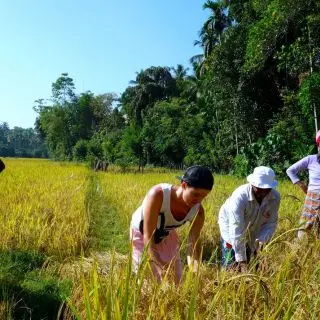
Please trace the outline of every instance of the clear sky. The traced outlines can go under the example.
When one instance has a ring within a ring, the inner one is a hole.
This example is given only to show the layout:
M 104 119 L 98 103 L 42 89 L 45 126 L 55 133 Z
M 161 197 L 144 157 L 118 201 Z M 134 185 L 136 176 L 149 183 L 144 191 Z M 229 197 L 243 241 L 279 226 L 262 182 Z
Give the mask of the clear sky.
M 209 13 L 202 9 L 203 0 L 65 0 L 0 0 L 0 122 L 7 121 L 10 127 L 18 126 L 26 128 L 33 127 L 36 115 L 32 108 L 37 98 L 51 98 L 51 84 L 65 71 L 74 79 L 77 93 L 89 90 L 95 94 L 110 92 L 121 93 L 136 76 L 136 72 L 151 66 L 176 66 L 178 63 L 190 68 L 189 57 L 202 52 L 200 48 L 194 47 L 193 43 L 198 37 L 198 32 Z

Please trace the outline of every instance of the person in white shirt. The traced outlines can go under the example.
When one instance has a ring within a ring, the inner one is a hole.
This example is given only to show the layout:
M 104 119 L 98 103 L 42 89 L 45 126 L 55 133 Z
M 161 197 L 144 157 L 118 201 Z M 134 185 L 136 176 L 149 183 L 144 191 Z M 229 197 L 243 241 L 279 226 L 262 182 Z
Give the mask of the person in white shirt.
M 235 190 L 222 206 L 219 213 L 219 224 L 222 243 L 222 265 L 227 269 L 233 268 L 244 272 L 252 254 L 256 255 L 259 250 L 261 250 L 264 243 L 268 242 L 274 233 L 277 225 L 280 200 L 280 194 L 274 189 L 279 183 L 275 180 L 275 172 L 270 168 L 263 166 L 255 168 L 252 174 L 247 177 L 248 184 L 242 185 Z

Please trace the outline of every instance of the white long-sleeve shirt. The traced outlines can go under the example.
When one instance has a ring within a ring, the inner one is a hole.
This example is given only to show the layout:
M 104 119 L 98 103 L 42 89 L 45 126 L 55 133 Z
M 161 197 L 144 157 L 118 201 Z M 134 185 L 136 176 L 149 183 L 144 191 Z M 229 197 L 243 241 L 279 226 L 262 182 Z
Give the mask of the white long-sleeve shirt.
M 255 198 L 253 192 L 252 185 L 248 183 L 237 188 L 221 207 L 219 214 L 219 224 L 221 236 L 226 242 L 231 244 L 235 252 L 235 257 L 236 261 L 246 261 L 246 243 L 250 247 L 252 251 L 256 250 L 256 245 L 257 241 L 261 242 L 265 242 L 269 241 L 276 229 L 278 218 L 278 212 L 280 201 L 280 194 L 276 190 L 272 189 L 264 199 L 260 206 Z

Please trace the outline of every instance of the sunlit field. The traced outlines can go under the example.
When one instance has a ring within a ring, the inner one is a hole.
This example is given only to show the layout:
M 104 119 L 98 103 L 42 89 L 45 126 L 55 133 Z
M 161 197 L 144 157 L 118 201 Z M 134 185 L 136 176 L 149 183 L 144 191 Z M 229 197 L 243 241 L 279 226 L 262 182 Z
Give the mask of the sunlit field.
M 166 280 L 159 286 L 148 277 L 148 263 L 143 266 L 137 276 L 132 274 L 130 260 L 129 225 L 132 213 L 141 202 L 148 189 L 153 185 L 160 182 L 179 183 L 175 176 L 182 173 L 174 170 L 165 172 L 152 169 L 144 173 L 94 172 L 84 166 L 72 164 L 63 164 L 42 160 L 4 159 L 7 168 L 0 176 L 1 250 L 25 249 L 43 252 L 50 261 L 43 269 L 56 265 L 61 279 L 71 279 L 73 283 L 70 295 L 64 299 L 65 303 L 60 313 L 62 319 L 269 319 L 320 319 L 320 266 L 319 241 L 313 237 L 300 243 L 296 242 L 296 231 L 304 197 L 300 189 L 286 180 L 280 182 L 281 203 L 279 224 L 275 235 L 262 254 L 258 271 L 253 267 L 245 274 L 226 272 L 220 269 L 220 240 L 217 222 L 217 217 L 220 206 L 236 187 L 245 183 L 245 179 L 215 175 L 215 187 L 204 202 L 206 221 L 202 234 L 203 254 L 203 264 L 195 274 L 185 269 L 183 281 L 179 287 Z M 182 260 L 186 261 L 184 244 L 189 226 L 185 226 L 180 229 Z
M 13 248 L 42 250 L 50 255 L 61 257 L 66 257 L 77 254 L 81 251 L 81 247 L 86 240 L 89 219 L 86 215 L 85 205 L 87 169 L 82 166 L 55 163 L 47 160 L 11 159 L 5 160 L 6 168 L 1 175 L 0 184 L 0 206 L 1 218 L 0 231 L 1 235 L 0 242 L 1 249 Z

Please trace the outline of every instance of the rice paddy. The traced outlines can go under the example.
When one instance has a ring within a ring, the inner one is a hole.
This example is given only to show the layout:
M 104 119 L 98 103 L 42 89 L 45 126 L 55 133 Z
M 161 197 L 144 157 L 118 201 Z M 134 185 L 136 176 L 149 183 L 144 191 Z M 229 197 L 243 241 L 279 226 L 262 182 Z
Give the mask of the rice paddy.
M 203 247 L 202 255 L 203 263 L 196 273 L 189 272 L 186 266 L 182 284 L 178 287 L 168 280 L 158 284 L 149 279 L 147 263 L 136 276 L 131 272 L 129 230 L 131 215 L 151 186 L 160 182 L 177 183 L 175 176 L 182 172 L 149 170 L 142 173 L 122 173 L 113 168 L 108 172 L 94 172 L 82 165 L 52 162 L 47 160 L 5 159 L 6 167 L 0 177 L 0 228 L 1 232 L 0 245 L 1 251 L 25 250 L 39 252 L 46 257 L 40 272 L 57 274 L 61 281 L 68 280 L 72 282 L 70 294 L 61 299 L 61 309 L 51 318 L 70 319 L 302 319 L 320 319 L 320 284 L 319 241 L 312 236 L 301 243 L 296 241 L 296 231 L 304 198 L 302 192 L 288 180 L 280 181 L 279 190 L 282 198 L 280 207 L 278 228 L 273 239 L 263 252 L 260 263 L 261 267 L 257 272 L 254 266 L 245 274 L 226 272 L 220 268 L 220 240 L 217 217 L 220 206 L 236 187 L 245 183 L 245 179 L 215 175 L 215 188 L 204 201 L 206 219 L 201 238 Z M 13 319 L 14 309 L 19 308 L 15 297 L 1 297 L 0 314 L 5 319 Z M 182 260 L 186 263 L 184 241 L 189 227 L 185 226 L 180 229 Z

